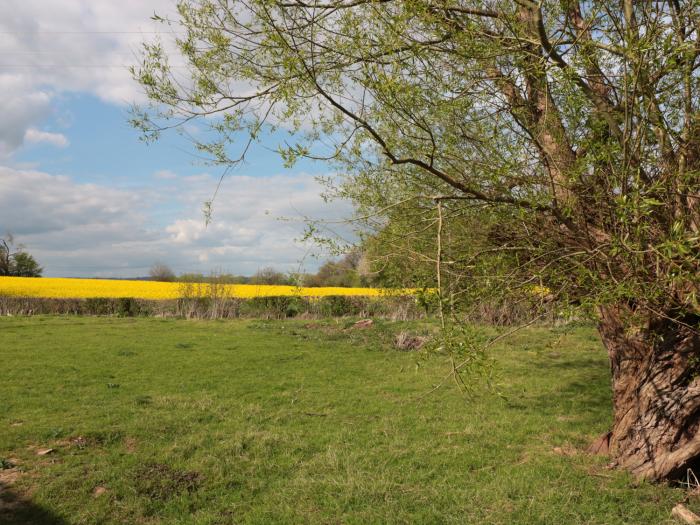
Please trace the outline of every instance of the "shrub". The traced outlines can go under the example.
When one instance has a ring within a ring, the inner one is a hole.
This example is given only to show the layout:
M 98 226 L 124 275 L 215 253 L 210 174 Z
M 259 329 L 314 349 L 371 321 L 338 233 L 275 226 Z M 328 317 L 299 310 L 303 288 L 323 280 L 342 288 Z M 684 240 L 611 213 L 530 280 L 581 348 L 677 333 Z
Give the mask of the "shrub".
M 117 315 L 121 317 L 132 317 L 140 315 L 142 311 L 142 309 L 139 303 L 136 299 L 132 298 L 119 298 L 117 304 Z

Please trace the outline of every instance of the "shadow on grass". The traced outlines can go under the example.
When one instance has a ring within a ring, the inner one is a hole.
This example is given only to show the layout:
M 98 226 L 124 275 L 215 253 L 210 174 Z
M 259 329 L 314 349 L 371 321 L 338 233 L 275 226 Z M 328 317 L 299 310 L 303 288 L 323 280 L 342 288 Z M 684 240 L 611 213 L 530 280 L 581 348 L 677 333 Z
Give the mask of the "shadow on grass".
M 41 506 L 33 503 L 24 497 L 10 490 L 7 486 L 0 483 L 0 522 L 4 525 L 68 525 L 67 521 Z
M 611 414 L 611 388 L 607 370 L 596 371 L 588 369 L 578 377 L 574 377 L 561 381 L 555 391 L 540 392 L 529 398 L 529 404 L 532 409 L 549 412 L 553 415 L 559 415 L 562 411 L 571 414 L 576 414 L 593 418 L 605 417 Z M 557 366 L 540 368 L 545 372 L 556 373 Z
M 543 378 L 556 377 L 556 385 L 547 379 L 536 380 L 531 384 L 525 386 L 525 391 L 522 397 L 514 396 L 508 403 L 509 408 L 556 416 L 564 412 L 572 414 L 585 415 L 595 418 L 608 416 L 611 409 L 611 391 L 608 365 L 600 360 L 578 359 L 569 359 L 557 356 L 550 359 L 540 358 L 536 363 L 537 374 Z M 532 373 L 531 369 L 523 369 L 523 374 Z

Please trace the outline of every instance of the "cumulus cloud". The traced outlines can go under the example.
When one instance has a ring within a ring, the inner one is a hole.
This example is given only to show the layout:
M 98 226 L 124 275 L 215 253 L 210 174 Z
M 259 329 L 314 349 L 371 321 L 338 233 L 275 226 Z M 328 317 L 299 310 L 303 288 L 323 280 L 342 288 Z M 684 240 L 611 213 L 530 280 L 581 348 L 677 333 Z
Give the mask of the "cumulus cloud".
M 214 204 L 213 222 L 206 226 L 201 210 L 203 202 L 212 196 L 212 177 L 188 183 L 186 188 L 141 188 L 137 191 L 90 184 L 79 184 L 69 178 L 32 170 L 22 170 L 0 167 L 0 229 L 13 233 L 44 266 L 48 276 L 112 276 L 129 277 L 146 275 L 150 266 L 157 260 L 166 262 L 178 272 L 222 270 L 236 273 L 251 274 L 260 268 L 271 265 L 281 270 L 296 269 L 310 248 L 297 241 L 304 227 L 301 217 L 306 215 L 318 218 L 337 219 L 350 213 L 349 204 L 328 206 L 320 197 L 320 187 L 313 177 L 306 175 L 259 177 L 235 176 L 225 181 Z M 158 219 L 160 211 L 151 207 L 154 201 L 175 211 L 166 220 Z M 314 269 L 316 262 L 308 259 L 306 269 Z
M 183 216 L 167 225 L 165 231 L 169 236 L 169 242 L 185 251 L 196 253 L 199 261 L 207 262 L 215 267 L 225 267 L 234 260 L 243 273 L 252 273 L 260 267 L 271 265 L 283 269 L 295 268 L 308 252 L 310 247 L 297 242 L 305 227 L 304 218 L 309 217 L 320 220 L 337 220 L 350 216 L 352 211 L 350 204 L 345 202 L 336 202 L 330 205 L 321 198 L 322 186 L 311 176 L 306 174 L 253 177 L 242 175 L 226 177 L 213 204 L 213 221 L 207 226 L 203 220 L 201 209 L 204 202 L 211 198 L 216 182 L 214 177 L 203 174 L 188 182 L 187 191 L 178 196 L 184 211 Z
M 0 73 L 0 112 L 3 116 L 3 124 L 0 128 L 0 155 L 6 157 L 15 151 L 29 138 L 26 131 L 46 120 L 50 113 L 50 101 L 58 94 L 66 92 L 89 93 L 104 101 L 119 104 L 127 104 L 142 99 L 141 90 L 131 77 L 127 67 L 136 64 L 141 42 L 161 38 L 168 49 L 172 49 L 172 35 L 162 34 L 167 28 L 150 20 L 154 12 L 165 15 L 172 15 L 175 3 L 170 0 L 124 0 L 117 2 L 110 0 L 63 0 L 59 2 L 47 2 L 43 0 L 24 0 L 20 2 L 0 2 L 0 47 L 3 51 Z
M 13 153 L 28 139 L 27 130 L 42 124 L 51 114 L 51 101 L 65 93 L 91 94 L 104 102 L 123 106 L 147 101 L 139 84 L 133 80 L 129 67 L 138 65 L 143 43 L 158 41 L 171 59 L 174 73 L 183 72 L 178 81 L 185 85 L 190 79 L 185 70 L 179 69 L 185 62 L 178 52 L 175 40 L 178 35 L 170 26 L 151 20 L 154 13 L 175 20 L 179 18 L 174 0 L 65 0 L 49 2 L 45 0 L 24 0 L 20 2 L 0 1 L 0 47 L 2 54 L 0 73 L 0 112 L 3 116 L 3 125 L 0 130 L 0 156 L 5 158 Z M 193 137 L 203 132 L 196 124 L 189 123 L 182 128 Z M 238 82 L 233 84 L 241 93 L 252 92 L 253 86 Z
M 0 127 L 0 157 L 6 157 L 22 145 L 27 131 L 30 127 L 44 120 L 50 112 L 51 93 L 45 90 L 37 89 L 30 80 L 19 75 L 4 73 L 0 73 L 0 92 L 4 94 L 0 99 L 0 113 L 3 119 L 3 123 Z
M 66 136 L 60 133 L 58 133 L 43 131 L 33 128 L 28 128 L 25 133 L 24 140 L 33 143 L 47 143 L 59 147 L 68 147 L 69 142 Z

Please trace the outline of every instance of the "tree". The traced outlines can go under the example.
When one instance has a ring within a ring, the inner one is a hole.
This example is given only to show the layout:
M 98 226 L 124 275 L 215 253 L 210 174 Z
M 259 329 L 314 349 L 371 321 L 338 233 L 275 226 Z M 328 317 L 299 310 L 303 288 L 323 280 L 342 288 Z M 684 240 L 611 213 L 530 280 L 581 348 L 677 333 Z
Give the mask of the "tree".
M 11 267 L 11 260 L 12 252 L 10 247 L 13 245 L 13 237 L 9 234 L 6 239 L 0 239 L 0 276 L 9 276 Z
M 172 282 L 176 280 L 176 276 L 172 269 L 168 265 L 163 263 L 157 262 L 150 268 L 149 273 L 151 280 L 157 281 L 168 282 Z
M 446 217 L 463 217 L 489 226 L 450 261 L 436 252 L 437 268 L 445 265 L 507 290 L 542 282 L 563 302 L 576 302 L 596 316 L 611 363 L 614 412 L 609 442 L 615 463 L 641 477 L 657 479 L 675 475 L 700 455 L 700 307 L 697 300 L 700 283 L 700 5 L 695 1 L 674 0 L 654 2 L 453 0 L 429 2 L 401 0 L 181 0 L 178 21 L 165 21 L 184 34 L 177 42 L 189 70 L 186 79 L 170 68 L 162 45 L 146 45 L 143 62 L 134 72 L 154 105 L 135 112 L 134 123 L 151 139 L 165 129 L 198 118 L 213 129 L 216 139 L 195 145 L 222 166 L 241 161 L 266 127 L 287 126 L 292 136 L 279 150 L 289 164 L 301 157 L 326 158 L 347 175 L 336 187 L 337 194 L 354 198 L 361 217 L 384 217 L 407 210 L 416 218 L 412 228 L 443 226 Z M 240 151 L 232 148 L 246 132 L 249 138 Z
M 25 252 L 19 252 L 14 255 L 14 275 L 20 277 L 40 277 L 43 271 L 33 256 Z
M 8 234 L 5 238 L 0 239 L 0 276 L 35 277 L 40 277 L 43 271 L 33 256 L 25 252 L 22 245 L 15 247 L 13 236 Z
M 258 270 L 251 279 L 251 284 L 266 285 L 286 285 L 290 284 L 290 279 L 283 273 L 279 272 L 272 267 L 265 267 Z
M 339 287 L 357 287 L 368 285 L 365 274 L 365 262 L 363 254 L 360 250 L 355 249 L 350 251 L 337 261 L 328 261 L 321 266 L 316 274 L 305 276 L 304 281 L 305 286 L 318 287 L 322 286 Z

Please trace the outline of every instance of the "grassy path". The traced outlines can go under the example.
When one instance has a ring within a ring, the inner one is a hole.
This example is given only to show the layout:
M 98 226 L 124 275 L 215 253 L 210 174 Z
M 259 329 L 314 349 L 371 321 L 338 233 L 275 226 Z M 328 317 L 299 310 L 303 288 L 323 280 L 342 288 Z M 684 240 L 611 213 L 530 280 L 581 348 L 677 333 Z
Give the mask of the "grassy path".
M 607 429 L 610 415 L 607 360 L 591 328 L 563 330 L 529 329 L 495 349 L 500 397 L 486 392 L 468 398 L 449 386 L 415 403 L 445 372 L 445 360 L 395 351 L 386 342 L 399 325 L 382 324 L 364 332 L 348 332 L 334 322 L 203 322 L 151 319 L 42 317 L 0 319 L 0 468 L 0 481 L 5 481 L 0 504 L 0 522 L 73 524 L 404 523 L 600 523 L 670 523 L 669 509 L 684 497 L 680 489 L 634 484 L 625 475 L 605 470 L 604 461 L 579 452 L 593 437 Z M 54 451 L 37 456 L 39 448 Z

